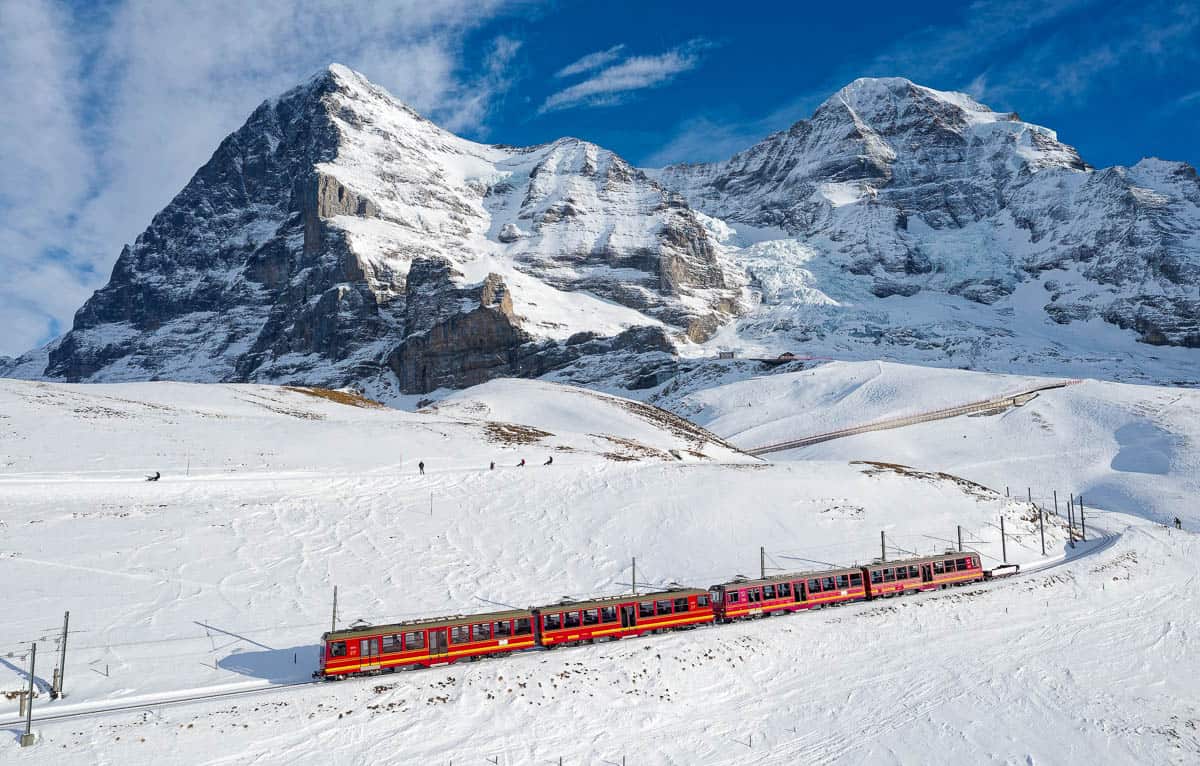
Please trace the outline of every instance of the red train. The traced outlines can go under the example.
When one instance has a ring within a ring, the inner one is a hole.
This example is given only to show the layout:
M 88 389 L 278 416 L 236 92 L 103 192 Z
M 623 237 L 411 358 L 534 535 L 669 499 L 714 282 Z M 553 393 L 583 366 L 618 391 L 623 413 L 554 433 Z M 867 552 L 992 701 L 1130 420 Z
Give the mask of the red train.
M 330 632 L 322 636 L 324 650 L 315 677 L 334 678 L 394 671 L 399 668 L 444 664 L 538 647 L 548 648 L 621 638 L 827 606 L 959 585 L 986 578 L 978 553 L 953 553 L 851 568 L 780 575 L 752 581 L 736 580 L 701 589 L 678 589 L 555 604 L 528 609 L 419 620 Z

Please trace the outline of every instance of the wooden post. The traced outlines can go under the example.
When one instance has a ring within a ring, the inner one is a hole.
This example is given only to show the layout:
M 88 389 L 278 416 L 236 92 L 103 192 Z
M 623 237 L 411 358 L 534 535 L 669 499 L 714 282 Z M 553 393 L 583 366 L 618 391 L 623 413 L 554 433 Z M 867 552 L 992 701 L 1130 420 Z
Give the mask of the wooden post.
M 1040 508 L 1039 511 L 1039 526 L 1041 541 L 1042 556 L 1046 555 L 1045 547 L 1044 526 L 1044 522 L 1045 510 Z
M 1086 542 L 1086 524 L 1084 516 L 1084 506 L 1082 496 L 1079 497 L 1079 517 L 1081 529 L 1081 541 Z
M 333 602 L 331 626 L 331 632 L 336 632 L 337 604 L 337 586 L 335 585 L 333 589 Z
M 961 525 L 957 525 L 957 533 L 958 551 L 961 552 L 963 551 L 962 538 L 962 532 Z
M 1055 490 L 1053 491 L 1054 503 L 1054 510 L 1056 517 L 1060 514 L 1059 513 L 1057 498 L 1057 491 Z
M 636 565 L 636 557 L 632 557 L 632 579 L 633 595 L 637 595 Z
M 1002 514 L 1000 517 L 1000 526 L 1002 542 L 1002 557 L 1003 563 L 1007 564 L 1006 541 L 1004 518 Z
M 765 579 L 765 547 L 760 546 L 760 579 Z
M 20 739 L 20 747 L 26 747 L 34 744 L 34 737 L 31 730 L 35 672 L 36 654 L 36 642 L 31 644 L 29 667 L 29 679 L 28 700 L 25 708 L 26 718 L 25 730 Z
M 881 529 L 881 560 L 886 562 L 886 546 L 885 531 Z

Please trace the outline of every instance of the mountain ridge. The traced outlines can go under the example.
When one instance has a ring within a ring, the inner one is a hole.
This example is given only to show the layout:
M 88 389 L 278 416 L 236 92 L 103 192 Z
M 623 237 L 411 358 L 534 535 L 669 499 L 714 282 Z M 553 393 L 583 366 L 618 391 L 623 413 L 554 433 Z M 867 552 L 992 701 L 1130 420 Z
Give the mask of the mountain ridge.
M 335 63 L 289 91 L 262 103 L 116 261 L 110 281 L 84 304 L 65 336 L 0 368 L 28 376 L 46 354 L 42 377 L 78 381 L 157 379 L 276 382 L 363 387 L 382 397 L 466 386 L 495 377 L 577 373 L 594 384 L 622 386 L 671 375 L 673 357 L 708 355 L 713 346 L 810 350 L 855 358 L 870 353 L 933 364 L 997 369 L 1006 362 L 987 348 L 1018 310 L 1032 329 L 1000 344 L 1012 358 L 1042 371 L 1063 361 L 1078 327 L 1103 340 L 1096 355 L 1150 356 L 1148 346 L 1200 347 L 1200 302 L 1188 294 L 1200 280 L 1200 183 L 1188 165 L 1148 159 L 1131 168 L 1093 169 L 1052 131 L 991 110 L 963 94 L 939 91 L 899 78 L 859 78 L 831 96 L 812 115 L 721 162 L 640 170 L 605 148 L 570 136 L 532 147 L 478 144 L 443 130 L 356 72 Z M 1194 356 L 1171 349 L 1169 363 L 1150 379 L 1175 379 Z M 1104 378 L 1119 374 L 1112 363 L 1081 362 Z M 615 358 L 637 366 L 634 374 L 612 377 Z M 1047 301 L 1026 293 L 1036 281 Z

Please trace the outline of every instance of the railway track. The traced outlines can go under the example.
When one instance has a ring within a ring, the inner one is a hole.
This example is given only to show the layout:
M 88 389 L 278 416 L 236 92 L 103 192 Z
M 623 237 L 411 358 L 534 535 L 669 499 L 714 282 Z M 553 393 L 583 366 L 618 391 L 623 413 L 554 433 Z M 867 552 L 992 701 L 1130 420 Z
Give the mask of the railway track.
M 1065 380 L 1046 384 L 988 399 L 912 415 L 886 419 L 852 427 L 743 450 L 750 455 L 757 456 L 799 448 L 859 434 L 892 429 L 928 422 L 984 412 L 998 411 L 1025 404 L 1041 392 L 1061 388 L 1082 382 L 1078 380 Z

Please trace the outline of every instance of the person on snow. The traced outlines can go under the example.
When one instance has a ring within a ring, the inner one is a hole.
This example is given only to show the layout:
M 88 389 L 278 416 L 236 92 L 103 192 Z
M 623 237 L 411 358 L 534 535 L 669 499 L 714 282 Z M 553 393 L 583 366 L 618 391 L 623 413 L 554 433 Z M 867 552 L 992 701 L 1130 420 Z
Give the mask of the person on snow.
M 553 458 L 551 455 L 543 465 L 548 466 L 552 464 L 553 462 Z
M 1175 528 L 1181 530 L 1182 528 L 1182 524 L 1181 520 L 1177 515 L 1174 519 Z
M 418 466 L 420 475 L 424 475 L 425 471 L 424 472 L 425 465 L 423 461 L 419 461 Z
M 491 461 L 489 466 L 489 470 L 494 470 L 495 466 L 495 462 L 493 461 Z
M 146 481 L 154 482 L 158 481 L 161 477 L 161 473 L 157 471 L 152 475 L 146 476 Z
M 518 467 L 523 467 L 526 465 L 526 461 L 523 457 L 519 463 L 518 462 Z

